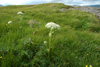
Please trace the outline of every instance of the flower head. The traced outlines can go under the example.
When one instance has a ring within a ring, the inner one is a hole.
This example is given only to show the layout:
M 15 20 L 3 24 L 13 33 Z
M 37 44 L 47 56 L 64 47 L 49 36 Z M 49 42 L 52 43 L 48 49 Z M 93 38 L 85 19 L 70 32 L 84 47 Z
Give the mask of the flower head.
M 88 67 L 88 65 L 85 66 Z
M 35 31 L 33 32 L 34 36 L 37 32 Z
M 0 56 L 1 59 L 3 57 L 1 56 Z
M 9 21 L 8 24 L 12 23 L 12 21 Z
M 60 29 L 60 26 L 57 24 L 53 22 L 50 22 L 45 25 L 45 27 L 52 29 L 50 30 L 56 29 Z
M 20 11 L 16 14 L 22 15 L 24 13 Z
M 92 65 L 89 66 L 92 67 Z
M 47 41 L 44 41 L 44 44 L 47 44 Z

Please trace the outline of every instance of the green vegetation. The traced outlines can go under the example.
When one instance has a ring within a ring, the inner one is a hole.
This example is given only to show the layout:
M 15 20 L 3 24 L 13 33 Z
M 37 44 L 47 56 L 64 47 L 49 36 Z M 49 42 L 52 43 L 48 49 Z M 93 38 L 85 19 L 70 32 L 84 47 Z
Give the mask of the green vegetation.
M 99 19 L 95 17 L 95 16 L 91 14 L 86 12 L 82 12 L 77 10 L 72 10 L 68 9 L 72 6 L 67 6 L 63 4 L 57 3 L 53 3 L 49 4 L 32 5 L 14 6 L 10 6 L 0 7 L 0 56 L 2 56 L 2 58 L 0 58 L 0 67 L 84 67 L 87 65 L 91 65 L 94 67 L 99 67 L 100 65 L 100 32 Z M 48 35 L 49 31 L 45 26 L 47 22 L 54 22 L 60 25 L 61 29 L 60 31 L 55 31 L 57 32 L 52 35 L 52 46 L 51 44 L 52 49 L 51 51 L 52 53 L 50 62 L 49 63 L 47 48 L 46 50 L 48 43 L 49 45 L 49 39 Z M 38 23 L 33 26 L 33 28 L 29 27 L 28 22 L 30 20 L 34 20 L 38 22 Z M 19 11 L 23 11 L 25 13 L 21 16 L 17 15 L 17 14 Z M 65 11 L 59 11 L 61 10 L 58 10 L 63 8 L 67 10 Z M 47 45 L 46 45 L 42 42 L 46 41 L 48 42 Z M 8 24 L 8 21 L 12 21 L 12 23 Z

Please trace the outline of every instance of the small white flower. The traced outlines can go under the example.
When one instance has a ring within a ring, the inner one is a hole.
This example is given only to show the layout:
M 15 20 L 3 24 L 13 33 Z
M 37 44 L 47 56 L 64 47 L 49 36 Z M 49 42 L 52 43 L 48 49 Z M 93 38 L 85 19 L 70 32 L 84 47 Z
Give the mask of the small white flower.
M 44 44 L 47 44 L 47 41 L 44 41 Z
M 56 29 L 60 29 L 60 26 L 57 24 L 53 22 L 50 22 L 45 25 L 45 27 L 52 29 L 50 30 Z
M 8 24 L 12 23 L 12 21 L 9 21 Z
M 22 15 L 24 13 L 20 11 L 16 14 Z

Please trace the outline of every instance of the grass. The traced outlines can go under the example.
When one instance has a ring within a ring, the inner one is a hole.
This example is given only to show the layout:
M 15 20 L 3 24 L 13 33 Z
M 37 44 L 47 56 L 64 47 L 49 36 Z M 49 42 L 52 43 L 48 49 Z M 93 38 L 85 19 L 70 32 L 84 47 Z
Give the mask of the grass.
M 100 55 L 100 27 L 99 22 L 100 20 L 93 15 L 89 13 L 76 10 L 70 10 L 71 6 L 67 6 L 63 4 L 59 3 L 49 3 L 47 4 L 31 5 L 10 6 L 0 7 L 0 56 L 2 56 L 2 58 L 0 58 L 0 67 L 49 67 L 84 67 L 87 65 L 91 65 L 94 67 L 99 67 L 100 65 L 99 61 L 100 61 L 99 57 Z M 45 28 L 46 23 L 48 23 L 49 22 L 54 22 L 60 25 L 61 26 L 61 30 L 55 32 L 57 33 L 53 34 L 52 43 L 51 48 L 52 46 L 52 55 L 51 57 L 52 59 L 49 63 L 48 58 L 48 53 L 46 49 L 47 45 L 43 45 L 45 44 L 42 42 L 46 41 L 49 42 L 49 36 L 48 38 L 49 29 Z M 38 24 L 33 26 L 35 27 L 34 28 L 30 28 L 28 24 L 29 19 L 30 20 L 35 20 L 39 23 Z M 24 13 L 25 14 L 21 16 L 17 15 L 17 11 L 18 13 L 19 11 L 23 11 Z M 66 11 L 60 11 L 61 7 L 62 8 L 66 9 Z M 8 25 L 8 21 L 12 21 L 12 23 Z M 37 29 L 37 26 L 38 25 L 39 27 L 39 29 Z M 36 32 L 35 34 L 33 33 Z

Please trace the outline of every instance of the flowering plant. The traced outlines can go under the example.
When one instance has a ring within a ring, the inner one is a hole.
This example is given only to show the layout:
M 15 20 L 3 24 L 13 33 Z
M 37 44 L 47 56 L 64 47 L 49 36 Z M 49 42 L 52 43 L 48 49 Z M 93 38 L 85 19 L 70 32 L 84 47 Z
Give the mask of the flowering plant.
M 60 29 L 60 26 L 57 24 L 53 22 L 50 22 L 46 24 L 45 27 L 50 28 L 52 30 L 56 29 Z
M 53 22 L 50 22 L 46 24 L 45 27 L 50 29 L 49 35 L 49 39 L 48 52 L 49 61 L 50 59 L 51 47 L 52 41 L 51 43 L 52 39 L 52 34 L 56 31 L 54 30 L 59 30 L 60 28 L 61 27 L 57 24 Z
M 20 11 L 16 14 L 21 15 L 24 13 Z
M 12 21 L 8 21 L 8 24 L 12 23 Z

